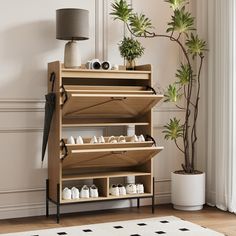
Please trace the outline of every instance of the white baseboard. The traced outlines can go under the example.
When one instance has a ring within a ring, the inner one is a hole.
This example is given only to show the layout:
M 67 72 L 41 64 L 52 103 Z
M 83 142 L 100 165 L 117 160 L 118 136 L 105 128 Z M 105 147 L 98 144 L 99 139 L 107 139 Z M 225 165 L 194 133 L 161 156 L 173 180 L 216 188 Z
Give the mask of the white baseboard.
M 45 203 L 41 202 L 42 203 L 21 204 L 1 206 L 0 209 L 0 219 L 4 219 L 15 218 L 25 217 L 38 216 L 45 215 Z M 136 200 L 124 200 L 120 201 L 119 200 L 115 201 L 105 202 L 96 203 L 82 204 L 63 206 L 61 208 L 61 213 L 79 212 L 110 209 L 114 209 L 130 207 L 136 207 Z M 162 204 L 166 204 L 170 203 L 170 193 L 160 193 L 155 196 L 155 204 L 157 205 Z M 150 199 L 142 199 L 139 204 L 143 206 L 152 204 Z M 56 214 L 56 208 L 54 204 L 50 204 L 50 214 Z

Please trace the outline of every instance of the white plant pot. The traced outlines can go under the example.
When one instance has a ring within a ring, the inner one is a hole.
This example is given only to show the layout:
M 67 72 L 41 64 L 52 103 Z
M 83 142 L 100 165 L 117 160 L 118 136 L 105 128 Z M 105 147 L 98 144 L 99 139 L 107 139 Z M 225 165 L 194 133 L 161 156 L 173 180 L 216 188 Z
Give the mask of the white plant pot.
M 180 174 L 172 172 L 171 175 L 171 200 L 174 208 L 180 210 L 191 211 L 200 210 L 202 209 L 204 204 L 205 204 L 205 173 L 195 174 L 189 175 L 191 174 Z

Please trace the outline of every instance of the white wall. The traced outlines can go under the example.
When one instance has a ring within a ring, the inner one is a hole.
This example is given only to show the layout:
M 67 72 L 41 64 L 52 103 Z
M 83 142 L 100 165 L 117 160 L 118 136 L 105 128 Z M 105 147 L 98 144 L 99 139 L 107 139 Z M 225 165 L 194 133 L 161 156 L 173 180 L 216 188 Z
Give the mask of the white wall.
M 64 41 L 55 40 L 55 10 L 59 8 L 70 7 L 84 8 L 90 10 L 90 40 L 81 42 L 82 56 L 83 62 L 95 57 L 102 59 L 108 59 L 114 63 L 122 64 L 123 60 L 119 56 L 117 44 L 122 38 L 123 30 L 123 25 L 113 21 L 109 15 L 111 0 L 43 0 L 39 1 L 23 0 L 19 1 L 13 0 L 2 0 L 0 12 L 1 17 L 0 26 L 0 69 L 1 73 L 0 94 L 0 141 L 1 145 L 0 152 L 0 218 L 6 218 L 44 214 L 45 198 L 45 180 L 47 176 L 46 161 L 43 169 L 40 162 L 42 133 L 44 110 L 44 95 L 47 91 L 46 84 L 47 62 L 63 59 L 63 53 Z M 154 133 L 158 144 L 165 146 L 165 150 L 155 159 L 156 203 L 165 203 L 170 201 L 170 172 L 178 167 L 181 159 L 174 145 L 164 141 L 161 132 L 166 120 L 174 114 L 181 117 L 181 112 L 171 106 L 164 104 L 154 109 Z M 166 39 L 156 39 L 152 40 L 141 40 L 146 49 L 145 54 L 138 63 L 152 63 L 154 71 L 154 83 L 156 88 L 165 88 L 174 75 L 180 57 L 179 49 Z M 144 12 L 152 19 L 157 31 L 164 33 L 170 13 L 168 5 L 161 0 L 152 0 L 146 1 L 132 0 L 135 10 Z M 129 201 L 119 202 L 79 205 L 79 210 L 99 209 L 113 207 L 123 207 L 131 205 Z M 100 133 L 104 130 L 90 130 L 89 133 Z M 64 207 L 64 211 L 72 210 Z

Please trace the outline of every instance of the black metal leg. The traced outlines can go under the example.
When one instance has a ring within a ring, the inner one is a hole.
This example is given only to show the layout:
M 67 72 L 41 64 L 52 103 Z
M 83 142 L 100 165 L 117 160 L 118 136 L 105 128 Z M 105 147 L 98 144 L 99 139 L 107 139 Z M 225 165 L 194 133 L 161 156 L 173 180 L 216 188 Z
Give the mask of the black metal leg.
M 140 206 L 140 198 L 137 198 L 137 208 L 141 207 Z
M 57 219 L 57 223 L 61 222 L 60 221 L 60 186 L 61 185 L 57 184 L 57 214 L 56 215 Z
M 152 203 L 152 214 L 154 214 L 155 210 L 155 181 L 153 176 L 153 190 Z
M 46 217 L 50 216 L 49 215 L 49 179 L 46 179 Z

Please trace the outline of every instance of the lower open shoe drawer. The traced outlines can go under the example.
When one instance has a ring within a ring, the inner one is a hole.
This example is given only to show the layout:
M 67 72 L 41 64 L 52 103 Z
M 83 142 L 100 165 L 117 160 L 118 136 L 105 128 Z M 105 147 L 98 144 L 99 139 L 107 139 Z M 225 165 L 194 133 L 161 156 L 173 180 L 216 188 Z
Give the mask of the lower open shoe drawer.
M 72 168 L 95 167 L 107 167 L 114 166 L 112 167 L 133 166 L 140 165 L 146 162 L 152 158 L 164 148 L 162 147 L 137 147 L 133 148 L 117 148 L 95 149 L 88 149 L 90 150 L 85 149 L 71 150 L 63 160 L 62 158 L 62 168 Z

